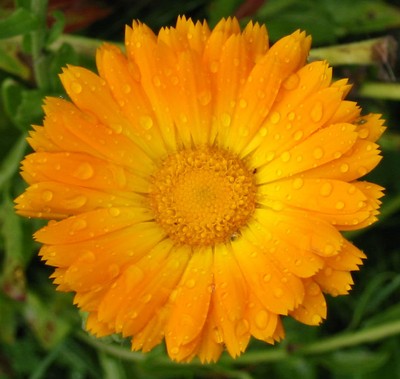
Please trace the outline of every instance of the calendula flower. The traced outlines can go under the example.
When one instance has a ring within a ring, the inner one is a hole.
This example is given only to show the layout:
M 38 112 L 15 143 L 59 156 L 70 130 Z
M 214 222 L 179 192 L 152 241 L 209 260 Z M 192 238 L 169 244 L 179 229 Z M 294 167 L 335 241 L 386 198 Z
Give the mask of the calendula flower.
M 35 151 L 22 162 L 22 175 L 30 186 L 16 201 L 18 214 L 48 219 L 49 223 L 35 234 L 36 240 L 43 244 L 40 254 L 47 264 L 55 267 L 53 278 L 60 291 L 74 291 L 76 305 L 88 314 L 87 329 L 98 337 L 118 333 L 132 338 L 132 350 L 149 351 L 164 340 L 170 357 L 178 361 L 188 361 L 197 356 L 204 362 L 217 360 L 224 348 L 235 358 L 245 350 L 251 337 L 272 343 L 285 336 L 280 317 L 288 315 L 306 324 L 317 325 L 327 316 L 324 293 L 335 296 L 348 293 L 352 286 L 351 270 L 357 270 L 365 255 L 342 236 L 341 231 L 363 228 L 376 220 L 383 188 L 359 179 L 375 167 L 380 159 L 377 141 L 385 127 L 377 114 L 362 115 L 356 103 L 344 99 L 350 88 L 346 80 L 332 81 L 332 70 L 325 61 L 306 63 L 311 39 L 299 30 L 269 46 L 266 28 L 250 22 L 242 32 L 236 19 L 223 19 L 212 31 L 205 23 L 196 23 L 181 17 L 175 27 L 161 29 L 157 36 L 139 21 L 126 29 L 125 53 L 115 46 L 105 44 L 97 53 L 98 75 L 82 67 L 68 66 L 60 76 L 70 100 L 47 98 L 44 107 L 46 115 L 43 126 L 35 126 L 28 140 Z

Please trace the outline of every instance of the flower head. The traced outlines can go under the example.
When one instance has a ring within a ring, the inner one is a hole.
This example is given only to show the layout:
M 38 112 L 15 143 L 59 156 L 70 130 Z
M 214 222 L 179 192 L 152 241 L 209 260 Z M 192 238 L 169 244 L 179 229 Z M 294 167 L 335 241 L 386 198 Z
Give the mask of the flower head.
M 162 29 L 157 36 L 146 26 L 137 22 L 126 29 L 126 54 L 114 46 L 105 44 L 97 53 L 98 75 L 80 67 L 68 66 L 60 76 L 70 99 L 46 98 L 44 126 L 35 126 L 28 140 L 35 151 L 22 162 L 22 175 L 30 186 L 16 201 L 18 214 L 48 219 L 49 223 L 34 235 L 43 246 L 40 253 L 47 264 L 55 267 L 53 278 L 60 291 L 75 291 L 75 303 L 89 314 L 86 328 L 99 337 L 118 332 L 132 339 L 132 349 L 148 351 L 165 339 L 168 353 L 173 360 L 187 361 L 197 356 L 203 361 L 216 361 L 225 347 L 234 358 L 245 350 L 251 336 L 270 343 L 283 338 L 281 316 L 288 315 L 306 324 L 317 325 L 327 316 L 324 293 L 335 296 L 348 293 L 353 282 L 349 271 L 357 270 L 365 255 L 344 238 L 340 232 L 368 226 L 376 220 L 383 188 L 360 179 L 377 165 L 380 159 L 377 140 L 385 128 L 378 114 L 362 116 L 358 104 L 344 99 L 350 87 L 345 79 L 333 82 L 331 69 L 325 61 L 306 63 L 311 40 L 302 32 L 297 31 L 269 46 L 266 28 L 250 22 L 242 32 L 236 19 L 224 19 L 211 31 L 207 24 L 180 18 L 175 27 Z

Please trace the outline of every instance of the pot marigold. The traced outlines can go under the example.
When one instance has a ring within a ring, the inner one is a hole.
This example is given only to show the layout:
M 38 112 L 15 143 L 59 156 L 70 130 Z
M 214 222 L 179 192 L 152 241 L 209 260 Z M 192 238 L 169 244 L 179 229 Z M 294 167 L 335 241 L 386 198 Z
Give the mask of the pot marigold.
M 376 221 L 382 190 L 378 185 L 358 180 L 375 167 L 381 159 L 376 141 L 384 130 L 383 122 L 377 114 L 362 115 L 356 103 L 344 99 L 350 88 L 346 80 L 332 81 L 332 70 L 325 61 L 306 62 L 311 39 L 299 30 L 269 46 L 266 27 L 250 23 L 241 31 L 237 19 L 224 19 L 212 30 L 204 23 L 196 23 L 181 17 L 174 28 L 162 28 L 157 36 L 146 26 L 138 22 L 126 28 L 126 53 L 107 43 L 97 51 L 98 75 L 82 67 L 68 66 L 60 76 L 71 101 L 47 97 L 44 108 L 46 115 L 43 126 L 35 126 L 28 139 L 35 152 L 27 156 L 22 163 L 22 177 L 31 185 L 16 201 L 17 212 L 24 216 L 50 219 L 49 223 L 35 234 L 36 240 L 43 244 L 40 254 L 47 264 L 55 267 L 53 277 L 59 291 L 75 291 L 75 303 L 88 314 L 87 329 L 97 336 L 119 333 L 132 339 L 132 349 L 148 351 L 165 339 L 168 355 L 176 361 L 188 361 L 197 355 L 202 362 L 216 361 L 225 347 L 233 358 L 245 351 L 251 336 L 270 343 L 281 339 L 284 334 L 280 316 L 288 315 L 306 324 L 317 325 L 327 316 L 324 293 L 335 296 L 348 293 L 352 286 L 351 270 L 357 270 L 365 255 L 342 236 L 341 231 L 363 228 Z

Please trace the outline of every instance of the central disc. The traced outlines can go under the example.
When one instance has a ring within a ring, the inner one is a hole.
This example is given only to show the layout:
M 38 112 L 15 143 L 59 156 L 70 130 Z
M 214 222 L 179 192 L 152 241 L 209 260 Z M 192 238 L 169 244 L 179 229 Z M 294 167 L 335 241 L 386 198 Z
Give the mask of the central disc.
M 169 156 L 163 161 L 161 167 L 153 174 L 150 190 L 150 196 L 151 206 L 154 212 L 156 221 L 161 225 L 171 239 L 178 243 L 193 246 L 210 246 L 227 240 L 238 231 L 247 221 L 254 211 L 256 200 L 256 187 L 253 173 L 249 170 L 241 159 L 227 151 L 211 147 L 200 147 L 202 148 L 184 150 Z

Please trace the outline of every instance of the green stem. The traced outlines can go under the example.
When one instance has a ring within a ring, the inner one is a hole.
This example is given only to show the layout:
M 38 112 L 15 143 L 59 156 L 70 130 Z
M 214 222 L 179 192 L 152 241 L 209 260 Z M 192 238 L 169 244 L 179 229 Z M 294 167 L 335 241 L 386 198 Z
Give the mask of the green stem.
M 32 52 L 33 70 L 36 83 L 39 88 L 45 89 L 49 87 L 48 69 L 45 64 L 45 58 L 43 55 L 43 48 L 45 40 L 46 23 L 47 5 L 47 0 L 31 0 L 31 8 L 32 12 L 36 15 L 39 21 L 39 28 L 31 33 Z
M 327 60 L 331 66 L 340 65 L 374 65 L 378 63 L 387 63 L 394 52 L 396 48 L 396 43 L 392 37 L 382 37 L 363 41 L 346 44 L 337 45 L 319 48 L 315 48 L 310 51 L 310 60 Z
M 400 100 L 400 84 L 396 83 L 391 83 L 369 82 L 364 82 L 358 90 L 358 95 L 360 96 L 373 98 L 377 99 Z
M 370 343 L 395 335 L 400 334 L 400 321 L 394 321 L 386 324 L 368 328 L 357 332 L 335 336 L 325 340 L 311 344 L 298 350 L 297 353 L 305 355 L 315 354 L 319 354 L 337 350 L 338 349 L 357 345 L 365 343 Z
M 281 361 L 292 355 L 313 355 L 331 352 L 340 349 L 365 343 L 375 342 L 382 339 L 400 334 L 400 320 L 391 322 L 351 333 L 345 333 L 298 348 L 292 353 L 282 348 L 269 348 L 262 351 L 249 351 L 241 356 L 234 360 L 226 356 L 221 358 L 220 363 L 224 364 L 237 365 L 252 364 Z M 124 360 L 133 361 L 142 361 L 146 359 L 145 354 L 132 352 L 124 348 L 109 344 L 104 343 L 99 340 L 90 337 L 81 331 L 78 336 L 81 340 L 102 351 Z M 181 365 L 171 361 L 164 356 L 159 358 L 155 358 L 151 361 L 153 365 L 170 366 L 179 366 Z M 194 362 L 189 366 L 199 366 L 201 363 Z

